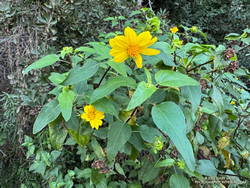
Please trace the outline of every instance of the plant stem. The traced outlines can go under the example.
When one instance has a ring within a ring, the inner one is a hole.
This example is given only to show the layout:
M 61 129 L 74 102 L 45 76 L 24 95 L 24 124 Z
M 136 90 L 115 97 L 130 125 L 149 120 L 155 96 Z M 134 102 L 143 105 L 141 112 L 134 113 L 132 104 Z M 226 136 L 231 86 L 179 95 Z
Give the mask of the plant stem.
M 107 74 L 108 72 L 111 68 L 110 65 L 107 70 L 106 70 L 98 84 L 95 89 L 99 87 L 101 84 L 103 80 Z
M 210 63 L 214 61 L 215 60 L 210 60 L 202 64 L 200 64 L 186 71 L 189 72 L 190 72 L 202 66 Z
M 135 108 L 134 109 L 131 114 L 129 118 L 126 120 L 125 124 L 129 122 L 134 115 L 135 115 L 137 111 L 137 107 Z

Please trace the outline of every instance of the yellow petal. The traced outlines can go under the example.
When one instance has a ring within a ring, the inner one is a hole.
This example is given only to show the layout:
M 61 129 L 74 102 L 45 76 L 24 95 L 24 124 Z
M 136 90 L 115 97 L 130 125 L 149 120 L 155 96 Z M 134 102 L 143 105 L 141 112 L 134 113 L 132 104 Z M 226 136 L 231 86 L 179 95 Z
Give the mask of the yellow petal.
M 117 48 L 126 49 L 127 47 L 127 41 L 125 37 L 126 36 L 117 36 L 114 38 L 109 40 L 109 43 L 112 48 Z
M 109 53 L 111 56 L 115 56 L 120 54 L 121 53 L 126 52 L 126 50 L 120 49 L 113 49 L 115 48 L 111 49 Z
M 128 42 L 128 44 L 132 44 L 136 43 L 137 35 L 135 31 L 131 28 L 130 27 L 126 27 L 124 31 L 125 37 L 127 38 Z
M 152 45 L 157 41 L 157 37 L 155 37 L 150 40 L 146 40 L 138 45 L 142 48 L 146 48 Z
M 142 68 L 142 56 L 141 55 L 137 55 L 135 58 L 135 62 L 138 68 Z
M 87 114 L 86 113 L 82 113 L 80 117 L 82 118 L 80 119 L 83 119 L 87 121 L 89 121 L 90 120 Z
M 128 57 L 128 56 L 127 52 L 122 52 L 120 53 L 115 55 L 113 61 L 117 63 L 124 62 Z
M 147 48 L 144 49 L 140 52 L 144 55 L 156 55 L 160 53 L 160 51 L 155 49 Z
M 90 122 L 91 127 L 94 128 L 98 129 L 100 125 L 101 127 L 102 123 L 102 120 L 96 119 L 92 120 Z
M 145 31 L 147 32 L 143 32 L 138 35 L 137 40 L 138 44 L 142 43 L 146 41 L 147 42 L 151 40 L 152 38 L 152 37 L 149 31 Z
M 90 105 L 86 105 L 85 107 L 84 105 L 84 111 L 85 113 L 89 113 L 89 112 L 94 110 L 95 109 L 94 106 Z
M 98 119 L 104 119 L 104 117 L 105 117 L 103 112 L 99 111 L 96 111 L 96 113 L 95 118 Z

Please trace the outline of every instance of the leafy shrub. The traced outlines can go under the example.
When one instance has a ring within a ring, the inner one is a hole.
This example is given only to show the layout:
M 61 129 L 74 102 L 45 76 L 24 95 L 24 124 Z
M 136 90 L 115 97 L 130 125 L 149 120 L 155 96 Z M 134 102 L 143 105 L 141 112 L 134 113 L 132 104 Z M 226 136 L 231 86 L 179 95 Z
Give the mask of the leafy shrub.
M 137 19 L 138 14 L 143 16 L 139 11 L 135 11 L 127 18 L 122 17 L 109 19 L 117 29 L 109 33 L 102 32 L 99 38 L 100 42 L 89 42 L 77 48 L 65 47 L 58 53 L 53 53 L 43 57 L 27 67 L 22 73 L 27 74 L 31 71 L 49 66 L 64 66 L 63 71 L 52 71 L 47 79 L 53 87 L 47 97 L 48 103 L 44 105 L 36 119 L 33 128 L 33 133 L 38 135 L 35 140 L 27 136 L 23 145 L 27 149 L 27 158 L 33 158 L 29 170 L 39 174 L 50 187 L 162 187 L 176 187 L 181 183 L 181 187 L 189 187 L 204 181 L 204 176 L 226 176 L 230 182 L 230 177 L 234 176 L 237 186 L 245 186 L 249 177 L 249 141 L 248 136 L 249 120 L 249 106 L 250 96 L 248 88 L 239 78 L 249 79 L 249 73 L 246 69 L 237 67 L 237 52 L 222 45 L 202 44 L 200 39 L 193 36 L 194 28 L 183 27 L 184 32 L 179 33 L 176 27 L 169 32 L 169 28 L 164 24 L 161 29 L 153 26 L 151 21 L 147 22 Z M 136 28 L 137 33 L 144 32 L 140 41 L 127 26 Z M 245 30 L 244 38 L 237 35 L 235 39 L 249 41 L 249 30 Z M 123 34 L 121 28 L 125 28 L 127 40 L 115 36 Z M 150 30 L 153 36 L 157 35 L 157 42 L 144 30 Z M 143 57 L 143 69 L 141 67 L 140 53 L 148 55 Z M 142 46 L 150 46 L 154 51 L 145 50 Z M 232 40 L 235 35 L 231 34 L 226 38 Z M 114 63 L 124 61 L 128 56 L 132 57 L 122 63 Z

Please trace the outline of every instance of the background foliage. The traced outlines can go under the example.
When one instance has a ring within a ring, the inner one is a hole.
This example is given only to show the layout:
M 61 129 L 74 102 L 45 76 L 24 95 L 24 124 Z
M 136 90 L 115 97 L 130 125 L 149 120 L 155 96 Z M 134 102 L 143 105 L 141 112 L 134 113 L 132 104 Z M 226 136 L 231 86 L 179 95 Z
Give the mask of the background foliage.
M 44 54 L 53 53 L 65 46 L 77 47 L 87 42 L 96 40 L 99 35 L 105 40 L 104 33 L 114 30 L 122 30 L 131 10 L 137 9 L 135 3 L 129 1 L 67 0 L 53 1 L 45 0 L 41 1 L 33 0 L 0 1 L 0 18 L 1 26 L 0 33 L 1 53 L 0 62 L 1 76 L 0 74 L 1 104 L 1 130 L 0 134 L 1 152 L 0 169 L 6 169 L 1 171 L 1 186 L 14 187 L 22 182 L 24 187 L 38 187 L 37 182 L 42 182 L 47 186 L 49 177 L 58 176 L 57 183 L 64 182 L 69 186 L 76 180 L 80 182 L 82 178 L 87 179 L 91 176 L 88 168 L 83 172 L 78 169 L 71 168 L 81 166 L 83 159 L 88 159 L 84 163 L 90 165 L 89 153 L 95 153 L 99 157 L 103 155 L 100 144 L 93 139 L 87 151 L 79 147 L 73 147 L 69 144 L 65 150 L 59 152 L 51 150 L 50 140 L 47 139 L 52 132 L 46 131 L 36 137 L 31 134 L 34 119 L 47 99 L 46 93 L 53 87 L 47 82 L 50 69 L 46 69 L 41 72 L 35 71 L 25 77 L 21 72 L 25 66 Z M 153 8 L 157 10 L 163 26 L 162 31 L 169 30 L 169 23 L 172 25 L 197 26 L 208 34 L 209 42 L 216 44 L 221 43 L 225 35 L 232 32 L 241 33 L 249 24 L 249 1 L 183 1 L 153 1 Z M 138 176 L 140 180 L 146 182 L 159 173 L 157 170 L 149 173 L 153 176 L 143 174 L 152 164 L 147 160 L 151 155 L 145 151 L 140 154 L 142 163 L 130 162 L 123 164 L 127 157 L 122 154 L 118 154 L 115 169 L 118 175 L 115 180 L 121 184 L 125 180 L 123 174 L 133 168 L 142 168 Z M 239 51 L 238 58 L 240 63 L 247 66 L 250 56 L 247 56 L 249 47 Z M 207 145 L 196 150 L 201 159 L 207 159 Z M 107 167 L 100 160 L 93 164 L 96 169 L 106 171 Z M 231 41 L 227 42 L 226 47 L 243 46 L 240 38 L 236 43 Z M 67 66 L 53 66 L 52 71 L 67 71 Z M 169 180 L 173 183 L 183 178 L 176 175 Z M 243 139 L 248 129 L 239 131 Z M 197 141 L 202 143 L 202 137 L 196 132 Z M 174 162 L 170 160 L 161 165 L 167 165 L 172 166 Z M 138 16 L 138 20 L 146 21 L 145 15 Z M 25 148 L 20 146 L 24 142 L 24 147 L 28 148 L 28 155 Z M 238 163 L 246 164 L 243 158 Z M 43 170 L 36 173 L 31 173 L 37 169 Z M 136 182 L 130 187 L 139 187 Z M 144 1 L 143 5 L 148 6 L 148 1 Z M 46 171 L 41 168 L 45 163 Z M 228 114 L 234 119 L 236 115 Z M 204 42 L 203 38 L 198 37 L 200 41 Z M 32 136 L 24 139 L 24 135 Z M 227 135 L 219 135 L 223 138 Z M 95 177 L 99 173 L 91 175 Z M 58 160 L 59 155 L 63 157 Z

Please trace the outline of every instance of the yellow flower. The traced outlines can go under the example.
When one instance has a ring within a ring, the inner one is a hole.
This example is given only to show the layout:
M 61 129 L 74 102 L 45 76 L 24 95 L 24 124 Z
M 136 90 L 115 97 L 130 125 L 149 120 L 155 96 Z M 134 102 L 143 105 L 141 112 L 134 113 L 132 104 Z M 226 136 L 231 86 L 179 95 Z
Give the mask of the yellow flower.
M 178 27 L 174 27 L 170 28 L 171 33 L 175 33 L 179 31 Z
M 103 122 L 102 123 L 102 119 L 104 119 L 104 117 L 105 117 L 103 112 L 97 110 L 94 106 L 90 105 L 86 105 L 84 108 L 84 113 L 82 113 L 80 117 L 88 122 L 90 122 L 90 126 L 93 128 L 97 129 L 98 131 L 99 126 L 101 126 Z
M 133 58 L 138 68 L 142 68 L 142 58 L 141 54 L 146 55 L 156 55 L 160 53 L 160 51 L 155 49 L 147 48 L 156 42 L 157 38 L 156 37 L 152 37 L 149 31 L 143 32 L 138 35 L 137 35 L 135 31 L 129 27 L 126 27 L 124 31 L 124 35 L 117 36 L 109 41 L 109 43 L 112 48 L 110 51 L 110 55 L 114 57 L 113 61 L 117 63 L 119 63 L 123 62 L 130 57 Z
M 236 103 L 236 102 L 232 100 L 230 103 L 230 104 L 235 105 Z

